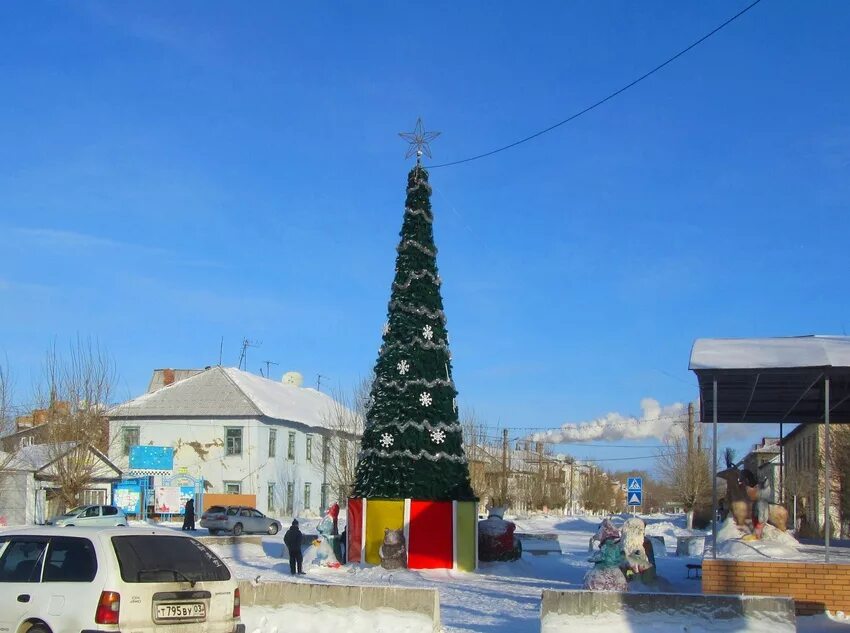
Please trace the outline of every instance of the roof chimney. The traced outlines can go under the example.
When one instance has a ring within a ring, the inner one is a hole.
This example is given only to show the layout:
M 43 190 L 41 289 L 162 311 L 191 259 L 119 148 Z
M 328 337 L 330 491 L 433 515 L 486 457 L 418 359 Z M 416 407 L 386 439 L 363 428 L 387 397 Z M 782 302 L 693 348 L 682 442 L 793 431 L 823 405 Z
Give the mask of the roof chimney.
M 163 369 L 163 386 L 167 386 L 175 382 L 175 373 L 173 369 Z

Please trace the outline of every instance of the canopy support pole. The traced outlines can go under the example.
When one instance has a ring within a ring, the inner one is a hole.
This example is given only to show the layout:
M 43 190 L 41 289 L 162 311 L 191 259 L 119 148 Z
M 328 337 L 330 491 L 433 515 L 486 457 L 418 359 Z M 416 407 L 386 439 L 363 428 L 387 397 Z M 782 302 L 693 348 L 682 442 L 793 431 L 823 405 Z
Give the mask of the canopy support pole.
M 717 463 L 717 445 L 718 389 L 717 378 L 713 377 L 713 430 L 712 453 L 712 463 L 710 471 L 712 474 L 712 558 L 717 559 L 717 475 L 716 471 Z
M 830 413 L 830 380 L 828 374 L 824 380 L 824 400 L 825 456 L 825 490 L 824 494 L 825 502 L 824 512 L 825 520 L 825 562 L 830 563 L 831 499 L 831 464 L 830 429 L 829 423 Z
M 780 421 L 779 426 L 779 432 L 780 436 L 779 440 L 779 490 L 777 491 L 776 498 L 777 502 L 781 504 L 785 502 L 784 481 L 783 475 L 784 461 L 784 449 L 783 442 L 784 438 L 783 433 L 783 422 Z M 796 513 L 791 525 L 795 525 L 794 521 L 796 521 Z

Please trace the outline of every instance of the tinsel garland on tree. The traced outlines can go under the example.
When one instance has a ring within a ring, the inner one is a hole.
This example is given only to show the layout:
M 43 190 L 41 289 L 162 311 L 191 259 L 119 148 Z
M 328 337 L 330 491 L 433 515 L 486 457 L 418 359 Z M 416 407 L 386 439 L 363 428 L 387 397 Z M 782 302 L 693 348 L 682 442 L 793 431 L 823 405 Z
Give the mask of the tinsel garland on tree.
M 459 424 L 445 316 L 443 308 L 432 227 L 433 220 L 427 171 L 418 163 L 408 174 L 406 205 L 387 320 L 377 361 L 356 473 L 355 496 L 369 498 L 409 498 L 429 500 L 469 500 L 475 498 L 470 483 L 468 465 L 462 445 L 462 430 Z

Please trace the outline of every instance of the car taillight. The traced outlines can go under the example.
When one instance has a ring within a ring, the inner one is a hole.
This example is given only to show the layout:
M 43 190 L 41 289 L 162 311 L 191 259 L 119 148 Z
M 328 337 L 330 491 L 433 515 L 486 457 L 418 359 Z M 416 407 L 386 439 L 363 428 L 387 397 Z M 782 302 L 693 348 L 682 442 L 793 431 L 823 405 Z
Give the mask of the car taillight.
M 95 618 L 96 624 L 118 624 L 120 607 L 120 594 L 116 592 L 106 591 L 102 591 L 97 607 Z
M 239 618 L 241 615 L 241 607 L 240 592 L 237 587 L 234 592 L 234 603 L 232 615 L 233 618 Z

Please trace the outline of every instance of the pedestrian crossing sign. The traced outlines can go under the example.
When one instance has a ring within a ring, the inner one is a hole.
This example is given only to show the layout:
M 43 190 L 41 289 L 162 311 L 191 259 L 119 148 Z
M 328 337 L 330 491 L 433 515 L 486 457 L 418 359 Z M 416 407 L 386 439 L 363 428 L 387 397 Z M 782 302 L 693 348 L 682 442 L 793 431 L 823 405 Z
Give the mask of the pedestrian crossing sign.
M 642 492 L 642 477 L 629 477 L 627 483 L 627 488 L 629 492 Z

